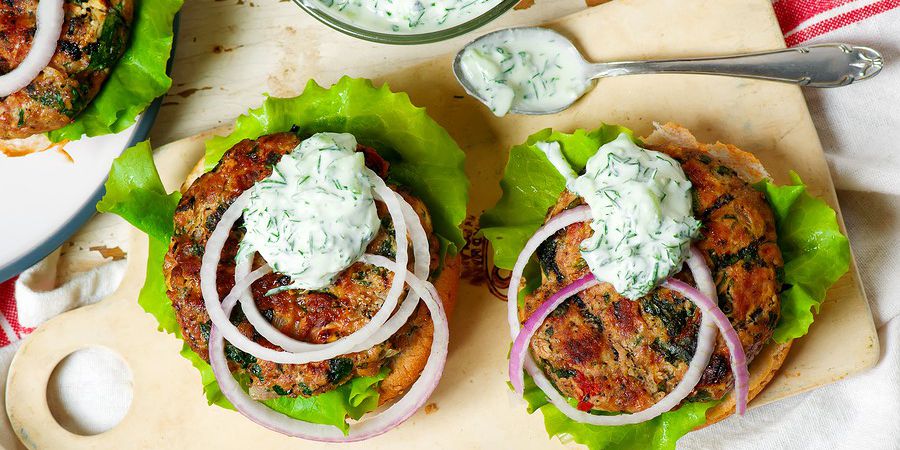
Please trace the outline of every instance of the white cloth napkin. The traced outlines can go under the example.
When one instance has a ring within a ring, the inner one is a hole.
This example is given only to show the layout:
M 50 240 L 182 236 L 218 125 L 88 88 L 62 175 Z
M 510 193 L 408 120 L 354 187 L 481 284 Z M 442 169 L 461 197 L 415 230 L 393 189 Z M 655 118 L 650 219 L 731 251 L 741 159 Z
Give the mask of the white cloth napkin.
M 805 94 L 831 168 L 854 252 L 878 329 L 882 354 L 878 365 L 867 372 L 819 389 L 752 410 L 744 418 L 732 417 L 722 423 L 688 435 L 679 441 L 679 449 L 900 449 L 900 304 L 900 280 L 896 269 L 900 263 L 900 111 L 900 14 L 899 7 L 874 18 L 822 35 L 811 42 L 846 42 L 880 49 L 887 62 L 886 68 L 876 78 L 857 85 L 831 90 L 806 89 Z
M 16 296 L 19 324 L 28 327 L 35 327 L 55 316 L 71 309 L 95 303 L 109 295 L 118 287 L 125 273 L 126 261 L 122 260 L 108 262 L 94 269 L 77 275 L 62 285 L 57 286 L 57 269 L 61 251 L 57 250 L 43 260 L 20 275 L 16 282 Z

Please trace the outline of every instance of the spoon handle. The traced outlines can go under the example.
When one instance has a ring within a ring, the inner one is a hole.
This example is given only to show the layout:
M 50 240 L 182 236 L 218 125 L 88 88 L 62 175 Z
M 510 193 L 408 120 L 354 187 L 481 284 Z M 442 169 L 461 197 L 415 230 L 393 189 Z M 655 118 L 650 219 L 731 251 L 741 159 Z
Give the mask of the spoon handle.
M 883 68 L 883 57 L 879 52 L 871 48 L 841 44 L 819 44 L 809 46 L 746 54 L 717 57 L 663 60 L 617 62 L 590 64 L 588 74 L 592 78 L 637 74 L 682 73 L 733 76 L 791 83 L 803 86 L 820 87 L 840 87 L 875 76 Z

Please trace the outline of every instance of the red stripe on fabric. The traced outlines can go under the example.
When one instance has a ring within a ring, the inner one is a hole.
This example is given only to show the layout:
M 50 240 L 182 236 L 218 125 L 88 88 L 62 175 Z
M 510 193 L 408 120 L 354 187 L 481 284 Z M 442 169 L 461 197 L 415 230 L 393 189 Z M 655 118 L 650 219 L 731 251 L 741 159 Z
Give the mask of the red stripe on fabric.
M 4 347 L 18 340 L 18 338 L 14 336 L 8 336 L 5 331 L 1 327 L 0 330 L 0 347 Z M 1 318 L 0 318 L 1 321 L 3 319 Z
M 798 26 L 805 21 L 811 19 L 817 15 L 855 0 L 777 0 L 773 5 L 774 9 L 783 33 L 785 34 Z
M 17 303 L 15 299 L 15 283 L 17 276 L 5 282 L 0 283 L 0 312 L 6 319 L 12 329 L 18 336 L 7 336 L 4 331 L 0 328 L 0 347 L 5 346 L 34 331 L 34 328 L 24 327 L 18 321 Z
M 786 44 L 789 46 L 794 46 L 813 38 L 834 30 L 839 29 L 873 16 L 900 7 L 900 0 L 883 0 L 831 18 L 815 24 L 791 35 L 786 38 Z
M 17 333 L 20 338 L 22 338 L 34 331 L 35 328 L 26 327 L 21 325 L 18 318 L 17 303 L 15 300 L 10 303 L 4 303 L 0 304 L 2 307 L 2 314 L 6 317 L 8 322 L 15 333 Z
M 5 311 L 10 304 L 14 309 L 15 305 L 15 281 L 18 277 L 15 277 L 0 284 L 0 310 Z M 0 328 L 0 348 L 9 345 L 15 338 L 11 336 L 7 336 L 5 332 Z
M 35 329 L 22 326 L 18 321 L 17 303 L 15 297 L 15 282 L 17 277 L 14 278 L 0 284 L 0 312 L 6 320 L 12 330 L 18 336 L 7 336 L 4 331 L 0 328 L 0 347 L 5 346 L 20 339 Z
M 15 301 L 14 295 L 15 289 L 15 283 L 17 276 L 4 282 L 0 283 L 0 305 Z

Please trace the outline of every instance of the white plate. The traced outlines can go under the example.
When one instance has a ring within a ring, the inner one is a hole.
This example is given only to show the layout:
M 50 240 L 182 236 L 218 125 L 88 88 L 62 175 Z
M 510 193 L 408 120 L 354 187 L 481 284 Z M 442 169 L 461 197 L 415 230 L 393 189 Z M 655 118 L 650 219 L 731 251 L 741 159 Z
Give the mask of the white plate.
M 155 100 L 137 119 L 135 125 L 117 134 L 82 139 L 66 144 L 65 149 L 72 159 L 54 149 L 21 157 L 10 158 L 0 154 L 0 283 L 14 276 L 36 263 L 61 245 L 95 213 L 95 204 L 103 197 L 105 183 L 112 161 L 126 149 L 146 139 L 159 111 L 162 97 Z M 170 77 L 178 38 L 180 18 L 180 12 L 173 19 L 173 42 L 166 72 Z
M 102 196 L 104 184 L 113 159 L 127 148 L 145 139 L 158 112 L 159 104 L 158 99 L 138 120 L 134 126 L 117 134 L 83 139 L 67 144 L 65 148 L 72 160 L 55 149 L 16 158 L 0 156 L 0 282 L 12 277 L 34 264 L 58 247 L 95 213 L 95 205 Z

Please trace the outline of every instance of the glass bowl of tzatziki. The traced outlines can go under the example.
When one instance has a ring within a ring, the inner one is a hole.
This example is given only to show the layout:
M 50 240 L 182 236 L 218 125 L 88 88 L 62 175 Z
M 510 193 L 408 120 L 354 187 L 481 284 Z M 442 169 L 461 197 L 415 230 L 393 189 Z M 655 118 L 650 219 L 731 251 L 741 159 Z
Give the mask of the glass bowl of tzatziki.
M 520 0 L 294 0 L 298 5 L 315 18 L 330 27 L 356 38 L 387 44 L 424 44 L 450 39 L 481 27 L 492 21 L 513 7 Z

